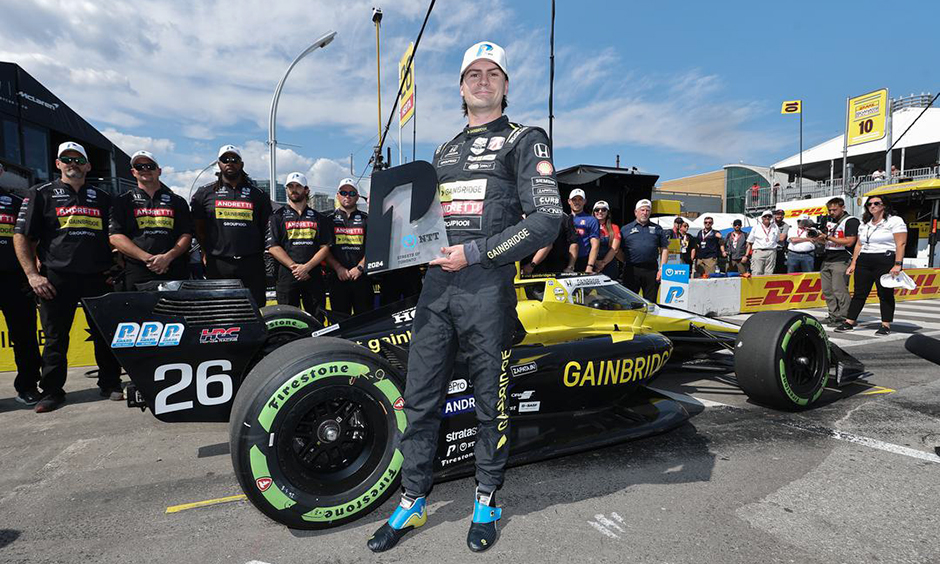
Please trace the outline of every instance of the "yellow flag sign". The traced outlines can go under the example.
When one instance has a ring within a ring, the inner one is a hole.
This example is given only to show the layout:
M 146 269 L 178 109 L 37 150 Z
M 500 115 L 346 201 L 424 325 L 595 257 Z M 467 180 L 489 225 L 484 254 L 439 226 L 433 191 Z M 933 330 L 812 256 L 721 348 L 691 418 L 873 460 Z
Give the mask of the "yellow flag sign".
M 399 64 L 400 82 L 403 86 L 401 90 L 401 96 L 399 101 L 400 128 L 414 116 L 415 106 L 414 75 L 414 65 L 412 57 L 414 49 L 414 43 L 410 43 L 406 51 Z M 410 68 L 408 64 L 411 60 Z
M 784 101 L 782 105 L 781 114 L 801 114 L 802 104 L 802 100 L 796 100 L 792 101 Z
M 851 146 L 884 138 L 886 134 L 886 117 L 889 103 L 887 88 L 849 99 L 847 122 L 847 145 Z

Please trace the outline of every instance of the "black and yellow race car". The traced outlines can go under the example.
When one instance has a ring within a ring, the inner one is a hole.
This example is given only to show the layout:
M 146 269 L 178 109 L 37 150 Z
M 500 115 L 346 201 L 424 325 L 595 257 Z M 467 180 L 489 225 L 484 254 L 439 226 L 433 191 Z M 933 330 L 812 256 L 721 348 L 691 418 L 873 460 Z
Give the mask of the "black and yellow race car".
M 133 381 L 127 388 L 129 405 L 147 409 L 164 422 L 229 421 L 231 455 L 236 475 L 249 500 L 269 517 L 290 527 L 312 529 L 337 526 L 364 516 L 399 488 L 400 454 L 397 440 L 407 424 L 402 407 L 415 297 L 326 327 L 296 307 L 272 306 L 258 309 L 238 281 L 187 281 L 164 283 L 149 291 L 117 293 L 84 300 L 86 310 Z M 826 339 L 825 329 L 811 316 L 794 312 L 757 313 L 742 326 L 648 302 L 601 274 L 516 278 L 518 324 L 512 349 L 503 361 L 504 378 L 509 379 L 509 411 L 513 419 L 509 464 L 516 465 L 586 450 L 667 431 L 683 423 L 689 415 L 680 403 L 648 387 L 666 366 L 731 373 L 753 401 L 780 409 L 809 409 L 828 385 L 843 384 L 857 377 L 864 367 Z M 437 481 L 472 475 L 476 425 L 472 383 L 459 357 L 445 402 L 435 467 Z

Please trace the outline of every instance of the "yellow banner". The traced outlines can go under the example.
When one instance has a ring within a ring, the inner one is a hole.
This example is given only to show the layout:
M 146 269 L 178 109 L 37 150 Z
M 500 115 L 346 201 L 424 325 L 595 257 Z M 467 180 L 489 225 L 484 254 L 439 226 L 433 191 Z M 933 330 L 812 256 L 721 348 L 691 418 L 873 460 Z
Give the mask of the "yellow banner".
M 801 112 L 802 100 L 795 100 L 793 101 L 784 101 L 782 105 L 781 114 L 800 114 Z
M 414 43 L 410 43 L 406 51 L 399 64 L 400 84 L 404 84 L 399 101 L 399 107 L 400 127 L 404 126 L 413 116 L 415 111 L 414 70 L 414 63 L 412 59 L 410 69 L 406 67 L 412 56 L 414 49 Z
M 881 139 L 886 136 L 885 125 L 888 108 L 888 89 L 882 89 L 849 100 L 847 123 L 847 145 L 851 146 Z
M 826 307 L 822 292 L 819 273 L 805 273 L 754 277 L 741 280 L 741 312 L 746 313 L 762 311 L 821 308 Z M 915 290 L 895 289 L 896 300 L 903 301 L 935 298 L 940 297 L 940 269 L 925 269 L 904 270 L 918 286 Z M 867 302 L 877 302 L 877 295 L 874 286 Z M 851 277 L 849 286 L 850 292 L 854 292 L 854 277 Z
M 95 366 L 94 350 L 83 308 L 78 306 L 70 334 L 68 354 L 69 367 Z M 0 315 L 0 371 L 16 371 L 13 352 L 5 319 Z M 44 336 L 37 314 L 38 342 L 42 351 L 44 343 Z

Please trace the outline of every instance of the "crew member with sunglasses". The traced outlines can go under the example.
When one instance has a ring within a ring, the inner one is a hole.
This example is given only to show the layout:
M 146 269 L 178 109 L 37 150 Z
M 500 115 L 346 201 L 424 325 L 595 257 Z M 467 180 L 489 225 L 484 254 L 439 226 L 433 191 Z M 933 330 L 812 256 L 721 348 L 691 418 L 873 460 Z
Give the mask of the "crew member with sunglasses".
M 240 150 L 231 144 L 219 148 L 218 157 L 219 172 L 217 181 L 200 187 L 192 197 L 191 204 L 195 233 L 205 255 L 207 277 L 211 279 L 239 279 L 250 290 L 257 307 L 265 307 L 266 276 L 263 255 L 268 224 L 272 211 L 271 201 L 268 195 L 258 188 L 245 172 Z
M 359 194 L 353 178 L 344 178 L 340 182 L 337 192 L 339 205 L 329 217 L 333 224 L 333 240 L 330 253 L 326 258 L 328 264 L 334 270 L 329 286 L 331 310 L 346 314 L 354 313 L 357 315 L 374 309 L 374 294 L 371 277 L 365 275 L 365 253 L 366 227 L 368 214 L 358 209 L 357 205 Z
M 888 207 L 880 196 L 870 196 L 866 202 L 862 220 L 851 262 L 846 270 L 846 275 L 855 275 L 854 292 L 844 323 L 835 328 L 835 332 L 845 332 L 854 330 L 857 325 L 857 320 L 870 294 L 872 285 L 876 285 L 880 305 L 881 325 L 875 333 L 876 337 L 890 335 L 890 324 L 893 320 L 895 309 L 894 289 L 881 285 L 881 276 L 888 274 L 895 277 L 901 273 L 908 232 L 905 222 Z
M 692 253 L 692 257 L 695 267 L 696 277 L 714 274 L 718 265 L 718 257 L 725 254 L 724 240 L 720 232 L 713 229 L 714 219 L 710 216 L 705 216 L 703 220 L 703 227 L 694 239 L 694 245 Z
M 60 179 L 30 189 L 21 208 L 14 232 L 14 244 L 17 256 L 31 287 L 40 300 L 40 316 L 45 337 L 40 385 L 44 397 L 34 406 L 37 413 L 49 412 L 61 407 L 66 401 L 64 386 L 67 377 L 69 336 L 78 302 L 82 298 L 99 296 L 112 290 L 105 281 L 112 262 L 108 233 L 111 198 L 108 193 L 85 183 L 86 175 L 92 168 L 84 148 L 76 142 L 66 142 L 59 145 L 56 166 L 61 173 Z M 98 372 L 98 385 L 102 396 L 118 401 L 123 399 L 120 377 L 120 366 L 97 330 L 91 327 Z
M 155 280 L 184 280 L 189 278 L 188 257 L 192 239 L 192 221 L 189 207 L 184 199 L 160 183 L 161 169 L 154 155 L 146 150 L 136 151 L 131 158 L 132 173 L 137 180 L 137 187 L 115 198 L 111 216 L 110 243 L 125 256 L 125 289 L 132 291 L 140 284 Z

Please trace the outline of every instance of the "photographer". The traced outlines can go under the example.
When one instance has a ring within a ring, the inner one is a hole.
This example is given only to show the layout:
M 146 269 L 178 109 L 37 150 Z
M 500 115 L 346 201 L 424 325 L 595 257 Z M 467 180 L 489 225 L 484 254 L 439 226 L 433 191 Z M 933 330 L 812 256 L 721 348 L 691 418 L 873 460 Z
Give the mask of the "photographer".
M 789 238 L 789 250 L 787 260 L 787 273 L 811 272 L 814 270 L 815 252 L 815 239 L 821 235 L 808 215 L 803 215 L 798 219 L 797 228 Z
M 849 215 L 845 210 L 845 202 L 841 197 L 835 197 L 826 202 L 829 213 L 826 233 L 820 235 L 816 242 L 826 245 L 820 270 L 821 287 L 829 313 L 826 323 L 832 326 L 841 325 L 847 317 L 851 297 L 848 287 L 849 278 L 846 271 L 852 259 L 852 249 L 856 243 L 860 223 L 858 219 Z

